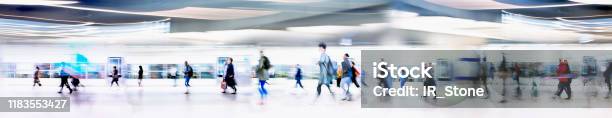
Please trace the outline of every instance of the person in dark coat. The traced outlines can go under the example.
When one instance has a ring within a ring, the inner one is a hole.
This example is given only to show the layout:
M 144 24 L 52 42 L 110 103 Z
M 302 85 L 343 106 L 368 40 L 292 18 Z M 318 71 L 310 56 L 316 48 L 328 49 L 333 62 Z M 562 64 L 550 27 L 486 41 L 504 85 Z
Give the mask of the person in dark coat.
M 70 75 L 66 72 L 65 72 L 64 68 L 62 68 L 59 74 L 60 78 L 61 78 L 60 89 L 58 92 L 58 93 L 62 93 L 64 86 L 66 86 L 66 87 L 70 92 L 71 94 L 73 91 L 70 86 L 68 82 L 68 78 L 70 78 Z
M 138 75 L 138 81 L 139 79 L 138 83 L 139 87 L 142 87 L 143 71 L 143 70 L 142 66 L 139 66 Z
M 354 73 L 352 75 L 354 76 L 351 76 L 351 80 L 354 85 L 358 88 L 360 88 L 360 84 L 359 86 L 357 79 L 357 76 L 361 74 L 359 72 L 355 67 L 355 62 L 353 61 L 351 61 L 351 70 L 353 71 L 350 71 Z
M 427 89 L 423 90 L 426 91 L 428 93 L 429 91 L 433 91 L 434 95 L 433 93 L 433 99 L 437 99 L 437 97 L 436 93 L 437 93 L 435 89 L 431 89 L 428 87 L 435 87 L 437 86 L 435 78 L 430 77 L 426 76 L 423 78 L 425 79 L 423 83 L 423 86 L 427 88 Z M 433 67 L 432 63 L 427 63 L 426 62 L 425 67 Z M 428 74 L 429 73 L 433 75 L 434 71 L 432 70 L 428 70 Z M 429 96 L 428 94 L 423 96 L 424 98 L 425 96 L 425 98 Z
M 78 86 L 80 85 L 80 81 L 78 77 L 76 76 L 71 76 L 69 77 L 73 79 L 72 80 L 71 82 L 73 86 L 73 91 L 78 91 Z
M 119 71 L 118 71 L 116 66 L 113 66 L 113 69 L 111 77 L 112 77 L 111 86 L 111 88 L 114 82 L 117 86 L 119 86 L 119 82 L 118 84 L 119 79 L 121 76 L 120 74 L 119 76 Z
M 234 91 L 234 92 L 230 94 L 236 94 L 237 90 L 236 86 L 237 84 L 235 80 L 235 76 L 233 62 L 232 64 L 233 60 L 232 58 L 229 58 L 227 63 L 227 68 L 225 73 L 224 80 L 225 81 L 227 86 L 233 89 Z M 226 93 L 226 90 L 224 89 L 223 93 Z
M 302 70 L 300 65 L 298 63 L 296 66 L 296 70 L 297 70 L 295 75 L 296 85 L 294 86 L 302 88 L 303 89 L 304 87 L 301 81 L 303 77 L 302 74 Z

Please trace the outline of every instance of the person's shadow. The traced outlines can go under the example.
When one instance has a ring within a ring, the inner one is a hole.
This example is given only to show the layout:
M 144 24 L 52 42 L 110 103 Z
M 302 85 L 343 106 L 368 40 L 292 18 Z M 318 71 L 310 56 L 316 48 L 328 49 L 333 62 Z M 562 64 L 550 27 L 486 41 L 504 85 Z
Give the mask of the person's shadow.
M 238 95 L 241 95 L 241 93 L 238 93 L 234 94 L 222 94 L 222 97 L 231 101 L 237 101 Z

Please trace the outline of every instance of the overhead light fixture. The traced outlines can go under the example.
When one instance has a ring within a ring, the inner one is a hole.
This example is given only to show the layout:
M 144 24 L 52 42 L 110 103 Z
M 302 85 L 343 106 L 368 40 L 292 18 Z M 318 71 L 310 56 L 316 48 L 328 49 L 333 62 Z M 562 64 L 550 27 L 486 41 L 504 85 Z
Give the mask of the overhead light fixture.
M 284 3 L 311 3 L 316 2 L 320 2 L 323 0 L 247 0 L 250 1 L 254 1 L 269 2 Z
M 342 38 L 340 41 L 339 45 L 346 46 L 351 46 L 352 44 L 352 39 L 351 38 L 347 38 L 345 37 L 346 38 Z
M 590 4 L 601 4 L 608 5 L 612 5 L 612 1 L 608 0 L 572 0 L 570 1 L 576 2 Z
M 58 5 L 71 4 L 80 3 L 76 1 L 72 1 L 56 0 L 0 0 L 0 4 L 13 5 Z

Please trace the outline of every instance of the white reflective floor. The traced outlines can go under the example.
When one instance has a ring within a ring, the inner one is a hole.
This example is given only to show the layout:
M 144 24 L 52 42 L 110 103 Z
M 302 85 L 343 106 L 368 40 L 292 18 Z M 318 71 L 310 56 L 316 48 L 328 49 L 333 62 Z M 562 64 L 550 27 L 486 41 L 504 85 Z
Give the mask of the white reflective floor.
M 269 87 L 270 94 L 263 105 L 259 105 L 260 100 L 255 85 L 244 85 L 239 87 L 238 95 L 221 94 L 216 80 L 192 80 L 191 94 L 185 95 L 185 87 L 172 87 L 172 80 L 144 80 L 145 87 L 140 88 L 135 86 L 137 82 L 133 80 L 123 81 L 124 86 L 111 88 L 106 86 L 106 80 L 82 80 L 86 87 L 82 88 L 78 92 L 71 95 L 67 93 L 61 94 L 56 93 L 59 88 L 57 86 L 59 82 L 57 79 L 45 79 L 42 87 L 32 87 L 30 79 L 0 79 L 0 97 L 33 96 L 70 96 L 72 100 L 71 112 L 67 113 L 0 113 L 1 118 L 54 118 L 58 117 L 65 118 L 129 118 L 133 117 L 138 118 L 150 117 L 157 118 L 176 118 L 195 117 L 199 118 L 214 117 L 242 118 L 264 117 L 268 118 L 287 117 L 307 118 L 346 117 L 356 118 L 369 117 L 383 118 L 387 117 L 392 118 L 402 117 L 407 118 L 414 117 L 441 118 L 445 117 L 464 118 L 494 117 L 501 118 L 534 117 L 587 117 L 591 118 L 608 117 L 610 109 L 580 108 L 555 109 L 541 108 L 534 109 L 514 108 L 505 109 L 495 108 L 422 108 L 402 109 L 394 108 L 384 109 L 360 108 L 359 89 L 352 88 L 354 95 L 354 101 L 340 101 L 340 95 L 332 97 L 325 89 L 320 98 L 316 99 L 315 85 L 316 81 L 312 80 L 304 80 L 305 90 L 293 89 L 294 81 L 286 80 L 279 80 L 271 81 Z M 337 93 L 341 93 L 339 88 L 332 88 Z M 179 86 L 183 80 L 179 80 Z

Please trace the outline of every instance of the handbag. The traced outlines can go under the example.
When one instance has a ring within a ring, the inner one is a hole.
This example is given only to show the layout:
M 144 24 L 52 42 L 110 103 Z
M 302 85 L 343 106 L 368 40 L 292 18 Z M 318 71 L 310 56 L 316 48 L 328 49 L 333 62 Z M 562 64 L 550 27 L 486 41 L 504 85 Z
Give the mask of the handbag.
M 221 83 L 221 87 L 220 85 L 221 89 L 227 89 L 227 84 L 224 79 Z

